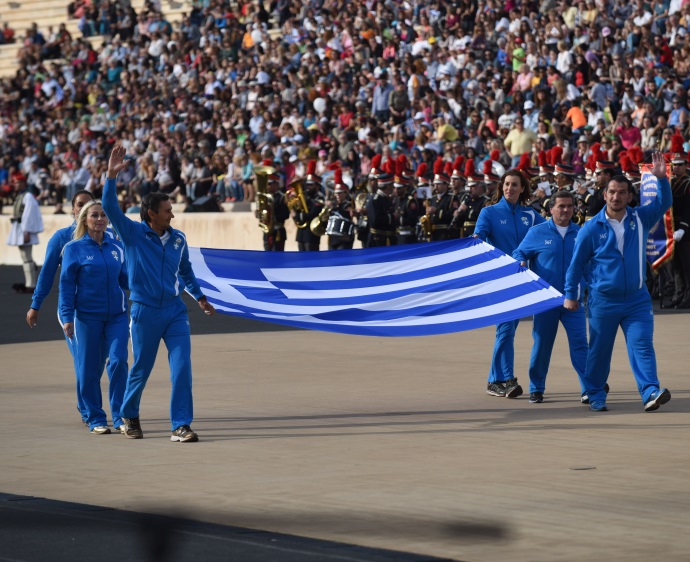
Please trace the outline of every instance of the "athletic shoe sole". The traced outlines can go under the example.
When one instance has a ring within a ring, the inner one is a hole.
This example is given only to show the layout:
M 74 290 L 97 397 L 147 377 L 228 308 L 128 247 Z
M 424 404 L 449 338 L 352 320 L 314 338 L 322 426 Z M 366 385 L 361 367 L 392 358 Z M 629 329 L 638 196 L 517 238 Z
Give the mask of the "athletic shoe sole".
M 516 398 L 522 395 L 523 394 L 523 390 L 521 386 L 517 385 L 509 390 L 506 394 L 505 396 L 508 398 Z
M 188 437 L 183 437 L 172 435 L 171 436 L 171 442 L 196 442 L 199 440 L 197 435 L 195 435 Z
M 657 410 L 660 406 L 669 402 L 671 398 L 671 392 L 665 389 L 652 401 L 648 402 L 645 406 L 645 411 L 649 412 Z
M 506 395 L 506 393 L 504 392 L 502 393 L 490 390 L 488 390 L 485 392 L 489 395 L 499 397 L 505 397 Z

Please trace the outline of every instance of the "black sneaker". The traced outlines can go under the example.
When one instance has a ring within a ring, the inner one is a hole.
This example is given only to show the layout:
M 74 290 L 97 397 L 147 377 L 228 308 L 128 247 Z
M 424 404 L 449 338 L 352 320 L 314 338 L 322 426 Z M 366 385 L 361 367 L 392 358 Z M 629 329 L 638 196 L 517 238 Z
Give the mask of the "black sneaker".
M 532 403 L 543 403 L 544 399 L 543 397 L 543 393 L 539 392 L 534 392 L 530 394 L 529 402 Z
M 179 427 L 172 432 L 171 439 L 172 442 L 198 442 L 198 435 L 191 430 L 190 426 L 184 425 Z
M 522 395 L 523 391 L 522 387 L 518 384 L 518 380 L 515 377 L 504 382 L 506 391 L 505 397 L 509 398 L 516 398 Z
M 584 404 L 589 404 L 589 398 L 586 392 L 583 392 L 581 396 L 581 403 Z M 610 388 L 608 384 L 609 383 L 605 383 L 604 389 L 607 395 L 609 392 Z
M 660 406 L 669 402 L 671 398 L 671 394 L 668 389 L 662 388 L 652 394 L 649 399 L 645 405 L 645 411 L 649 412 L 657 410 Z
M 125 418 L 122 418 L 124 426 L 124 431 L 121 430 L 124 435 L 128 438 L 133 439 L 143 439 L 143 431 L 142 431 L 139 418 L 138 417 L 129 419 Z
M 487 394 L 494 396 L 501 397 L 506 397 L 506 388 L 504 382 L 494 382 L 492 383 L 488 383 L 487 388 Z

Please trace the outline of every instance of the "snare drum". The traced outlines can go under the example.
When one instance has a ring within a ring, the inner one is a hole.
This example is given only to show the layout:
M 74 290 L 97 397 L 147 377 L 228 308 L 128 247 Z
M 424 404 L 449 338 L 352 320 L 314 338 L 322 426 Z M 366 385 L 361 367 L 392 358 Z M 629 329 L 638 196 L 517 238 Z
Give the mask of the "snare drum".
M 330 236 L 352 237 L 354 232 L 354 224 L 350 221 L 335 215 L 331 215 L 329 218 L 326 230 L 326 234 Z

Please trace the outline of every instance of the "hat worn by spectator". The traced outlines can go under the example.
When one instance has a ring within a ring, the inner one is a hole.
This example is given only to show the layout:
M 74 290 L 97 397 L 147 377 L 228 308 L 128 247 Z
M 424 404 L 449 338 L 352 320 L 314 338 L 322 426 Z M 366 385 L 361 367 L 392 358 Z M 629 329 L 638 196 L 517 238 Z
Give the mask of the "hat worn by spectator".
M 528 100 L 524 102 L 524 106 L 523 106 L 525 110 L 532 109 L 535 107 L 535 103 L 530 100 Z
M 575 175 L 574 168 L 572 165 L 561 163 L 555 165 L 554 175 L 558 175 L 573 176 Z

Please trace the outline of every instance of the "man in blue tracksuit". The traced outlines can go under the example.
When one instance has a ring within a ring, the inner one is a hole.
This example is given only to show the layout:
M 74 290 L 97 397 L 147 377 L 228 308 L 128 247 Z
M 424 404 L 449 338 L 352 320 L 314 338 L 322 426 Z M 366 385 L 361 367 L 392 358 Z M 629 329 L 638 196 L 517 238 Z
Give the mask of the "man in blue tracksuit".
M 502 177 L 495 196 L 498 200 L 495 204 L 482 209 L 478 217 L 474 235 L 509 255 L 513 253 L 524 238 L 530 228 L 544 222 L 544 218 L 526 204 L 531 195 L 529 182 L 521 172 L 516 170 L 509 170 Z M 519 320 L 515 320 L 498 324 L 487 388 L 487 394 L 494 396 L 514 398 L 519 396 L 524 392 L 514 375 L 514 336 Z
M 649 231 L 671 205 L 672 197 L 663 154 L 653 153 L 652 175 L 656 176 L 658 190 L 656 199 L 647 205 L 633 208 L 628 206 L 633 196 L 633 184 L 624 176 L 615 176 L 609 181 L 604 193 L 606 206 L 581 229 L 576 241 L 573 258 L 566 276 L 564 307 L 573 311 L 579 308 L 580 282 L 586 267 L 590 268 L 588 311 L 590 333 L 587 367 L 583 378 L 592 411 L 607 411 L 605 385 L 608 377 L 616 333 L 620 325 L 625 336 L 631 366 L 646 411 L 654 411 L 671 399 L 671 393 L 659 384 L 653 341 L 654 320 L 651 299 L 646 286 L 646 247 Z
M 172 387 L 170 410 L 172 429 L 171 442 L 194 442 L 199 438 L 190 428 L 193 417 L 191 354 L 191 341 L 187 311 L 180 294 L 180 280 L 186 289 L 198 302 L 201 309 L 208 315 L 214 314 L 215 310 L 202 293 L 191 266 L 185 235 L 169 225 L 173 215 L 171 202 L 165 193 L 151 193 L 142 200 L 140 214 L 143 222 L 136 223 L 127 218 L 118 205 L 116 189 L 116 176 L 124 167 L 125 148 L 116 145 L 111 154 L 103 196 L 103 206 L 125 247 L 131 302 L 131 334 L 134 361 L 128 377 L 122 411 L 126 427 L 124 433 L 128 438 L 139 439 L 143 437 L 139 419 L 140 400 L 146 383 L 154 365 L 160 340 L 164 341 L 168 350 Z
M 560 292 L 564 291 L 566 273 L 572 257 L 576 238 L 580 227 L 571 221 L 575 205 L 575 195 L 567 191 L 559 191 L 553 195 L 550 202 L 552 218 L 546 222 L 530 229 L 512 256 L 524 266 L 529 262 L 530 269 Z M 529 371 L 530 383 L 530 403 L 543 403 L 543 395 L 552 352 L 560 321 L 566 330 L 570 351 L 571 362 L 580 379 L 583 396 L 585 389 L 581 381 L 585 371 L 588 347 L 587 342 L 584 308 L 572 311 L 559 307 L 534 315 L 533 336 L 534 343 L 531 354 Z
M 48 243 L 44 260 L 33 295 L 31 306 L 26 316 L 27 322 L 32 329 L 37 324 L 40 308 L 44 300 L 50 292 L 57 272 L 61 264 L 63 248 L 72 238 L 76 222 L 67 227 L 57 230 Z M 77 377 L 77 406 L 83 422 L 87 424 L 87 415 L 79 389 L 79 381 L 75 351 L 76 339 L 65 336 L 74 363 L 75 373 Z M 75 221 L 84 205 L 93 199 L 93 195 L 85 190 L 80 190 L 72 197 L 72 216 Z

